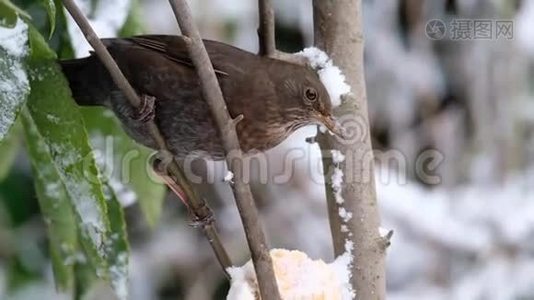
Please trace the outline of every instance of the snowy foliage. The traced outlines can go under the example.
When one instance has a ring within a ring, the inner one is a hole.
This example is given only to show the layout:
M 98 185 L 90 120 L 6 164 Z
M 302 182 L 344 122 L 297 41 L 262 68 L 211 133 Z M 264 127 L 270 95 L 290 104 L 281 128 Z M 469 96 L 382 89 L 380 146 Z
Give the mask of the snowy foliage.
M 0 27 L 0 141 L 3 139 L 14 122 L 21 106 L 24 102 L 29 90 L 29 82 L 24 68 L 23 61 L 28 52 L 28 27 L 25 22 L 19 18 L 15 26 L 11 28 Z
M 101 172 L 99 175 L 103 178 L 103 182 L 107 180 L 113 191 L 123 207 L 128 207 L 136 203 L 138 199 L 136 194 L 129 185 L 125 184 L 119 177 L 120 173 L 113 169 L 117 167 L 113 164 L 117 158 L 113 152 L 113 136 L 104 137 L 99 133 L 90 134 L 90 139 L 96 163 Z
M 62 180 L 66 188 L 73 203 L 74 209 L 80 218 L 81 224 L 83 228 L 82 234 L 87 234 L 94 245 L 103 245 L 107 228 L 105 223 L 102 209 L 99 205 L 99 200 L 97 196 L 94 192 L 94 188 L 82 172 L 73 171 L 65 174 L 60 174 Z M 79 149 L 74 148 L 69 144 L 52 144 L 49 147 L 55 162 L 62 170 L 76 169 L 74 166 L 84 159 L 80 155 Z M 98 247 L 99 256 L 103 257 L 106 255 L 102 247 Z
M 109 266 L 110 277 L 113 287 L 119 299 L 125 300 L 128 299 L 128 253 L 124 252 L 119 254 L 117 260 L 116 264 Z
M 10 56 L 17 58 L 24 58 L 28 51 L 28 44 L 27 46 L 28 39 L 27 35 L 28 27 L 22 19 L 18 18 L 16 23 L 13 28 L 8 28 L 0 26 L 0 47 L 6 51 Z

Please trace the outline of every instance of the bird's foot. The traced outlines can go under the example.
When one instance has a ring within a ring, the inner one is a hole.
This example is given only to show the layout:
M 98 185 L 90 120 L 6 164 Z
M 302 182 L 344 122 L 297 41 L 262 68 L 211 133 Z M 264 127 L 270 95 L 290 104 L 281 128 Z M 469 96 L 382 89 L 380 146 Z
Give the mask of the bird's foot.
M 191 221 L 189 225 L 195 228 L 203 228 L 214 223 L 215 219 L 213 213 L 210 208 L 206 205 L 205 205 L 198 210 L 200 211 L 193 211 L 189 208 L 189 213 L 191 216 Z
M 155 115 L 155 102 L 156 98 L 154 96 L 150 96 L 144 94 L 139 97 L 141 101 L 140 105 L 137 109 L 137 111 L 132 114 L 131 118 L 137 121 L 140 121 L 144 123 L 148 122 L 154 119 Z

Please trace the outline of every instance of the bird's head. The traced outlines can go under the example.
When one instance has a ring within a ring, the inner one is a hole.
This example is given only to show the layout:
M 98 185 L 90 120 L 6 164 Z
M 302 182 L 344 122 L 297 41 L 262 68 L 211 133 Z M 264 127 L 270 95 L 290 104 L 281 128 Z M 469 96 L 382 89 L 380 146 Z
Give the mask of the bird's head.
M 341 137 L 344 137 L 344 131 L 333 115 L 332 111 L 333 107 L 330 97 L 323 83 L 321 82 L 317 73 L 309 67 L 295 66 L 299 71 L 291 73 L 299 75 L 293 76 L 283 79 L 283 84 L 276 88 L 285 95 L 289 95 L 289 99 L 285 98 L 285 105 L 286 113 L 296 122 L 300 122 L 305 124 L 316 123 L 321 124 L 328 128 L 331 132 Z

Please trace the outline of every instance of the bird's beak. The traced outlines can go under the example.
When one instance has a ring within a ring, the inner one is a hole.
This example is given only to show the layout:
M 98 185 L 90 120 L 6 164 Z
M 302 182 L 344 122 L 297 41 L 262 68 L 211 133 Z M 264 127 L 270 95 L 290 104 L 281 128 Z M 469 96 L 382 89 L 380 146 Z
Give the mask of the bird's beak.
M 345 130 L 344 129 L 341 125 L 333 116 L 329 115 L 321 115 L 320 118 L 320 122 L 325 126 L 333 133 L 338 136 L 344 139 L 346 138 Z

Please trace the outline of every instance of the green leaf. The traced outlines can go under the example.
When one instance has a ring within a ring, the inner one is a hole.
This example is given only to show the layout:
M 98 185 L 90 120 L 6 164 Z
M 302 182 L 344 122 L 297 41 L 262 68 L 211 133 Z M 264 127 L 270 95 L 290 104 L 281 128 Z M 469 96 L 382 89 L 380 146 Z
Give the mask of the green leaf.
M 20 147 L 21 141 L 20 137 L 21 129 L 19 122 L 16 122 L 12 127 L 4 140 L 0 142 L 0 182 L 4 180 L 8 174 L 15 159 L 17 154 Z
M 57 28 L 56 33 L 58 46 L 57 44 L 56 49 L 59 58 L 64 59 L 69 59 L 74 57 L 74 50 L 71 43 L 69 33 L 68 34 L 67 22 L 64 10 L 62 9 L 58 9 L 56 14 L 57 16 Z M 55 0 L 56 4 L 56 7 L 62 7 L 62 3 L 61 0 Z
M 85 130 L 81 115 L 71 96 L 68 84 L 54 58 L 55 54 L 49 48 L 40 34 L 32 27 L 30 33 L 32 53 L 28 63 L 30 78 L 31 91 L 27 104 L 29 111 L 29 115 L 48 149 L 49 154 L 67 193 L 73 209 L 80 233 L 80 243 L 99 276 L 106 277 L 107 264 L 106 260 L 105 243 L 108 235 L 109 227 L 106 205 L 102 190 L 102 186 Z
M 8 0 L 0 0 L 0 26 L 4 27 L 8 27 L 12 28 L 16 24 L 17 16 L 30 20 L 31 16 L 23 10 L 13 4 Z M 9 18 L 4 21 L 4 17 Z
M 108 217 L 110 221 L 110 230 L 108 240 L 105 248 L 107 255 L 107 260 L 109 267 L 109 282 L 116 294 L 118 299 L 128 299 L 128 271 L 129 247 L 127 239 L 126 226 L 124 216 L 124 212 L 112 189 L 103 178 L 104 195 L 108 205 Z M 74 299 L 92 299 L 91 295 L 94 291 L 99 289 L 98 285 L 104 283 L 96 277 L 94 273 L 88 265 L 81 262 L 75 265 L 75 274 L 77 283 Z
M 24 67 L 24 61 L 28 54 L 28 26 L 18 17 L 16 24 L 13 28 L 8 28 L 0 27 L 0 142 L 4 139 L 9 130 L 14 123 L 20 109 L 25 102 L 30 89 L 29 82 Z
M 150 226 L 154 226 L 158 222 L 161 212 L 165 191 L 165 186 L 154 181 L 155 175 L 147 173 L 150 169 L 149 162 L 149 157 L 154 151 L 137 144 L 128 136 L 125 133 L 118 123 L 112 112 L 102 108 L 88 107 L 81 110 L 83 114 L 85 123 L 91 138 L 91 142 L 94 148 L 99 150 L 104 157 L 101 161 L 101 169 L 106 176 L 112 182 L 119 199 L 124 202 L 127 193 L 118 191 L 116 187 L 121 185 L 129 189 L 133 190 L 147 221 Z
M 36 191 L 43 217 L 47 226 L 49 241 L 49 246 L 56 286 L 59 290 L 66 291 L 71 291 L 74 287 L 74 264 L 79 260 L 84 260 L 84 255 L 79 252 L 77 239 L 76 224 L 69 201 L 69 197 L 53 161 L 48 148 L 42 136 L 40 135 L 27 110 L 25 110 L 21 115 L 24 126 L 26 139 L 26 143 L 32 166 Z
M 16 25 L 18 17 L 16 11 L 2 1 L 0 1 L 0 26 L 3 27 L 12 28 Z
M 74 268 L 75 278 L 75 285 L 73 300 L 92 299 L 87 296 L 94 287 L 98 280 L 92 267 L 88 262 L 80 262 L 75 264 Z
M 49 40 L 54 32 L 56 24 L 56 6 L 54 0 L 41 0 L 42 4 L 45 6 L 48 16 L 50 29 L 49 36 Z
M 110 185 L 106 183 L 104 185 L 104 194 L 106 198 L 108 207 L 108 218 L 110 222 L 110 235 L 108 239 L 108 247 L 106 247 L 108 258 L 109 273 L 112 286 L 119 299 L 128 299 L 128 267 L 129 251 L 124 214 L 122 207 Z
M 136 35 L 144 34 L 144 29 L 139 2 L 138 0 L 132 0 L 130 5 L 129 14 L 118 35 L 122 37 L 128 37 Z
M 50 48 L 45 40 L 39 32 L 34 27 L 30 27 L 28 35 L 29 37 L 29 43 L 31 51 L 28 61 L 29 65 L 33 63 L 37 64 L 44 61 L 48 61 L 50 62 L 54 61 L 57 57 L 56 53 Z M 32 74 L 35 75 L 40 75 L 38 74 Z M 70 96 L 69 94 L 69 98 L 72 99 Z M 57 64 L 53 63 L 57 66 L 58 68 Z

